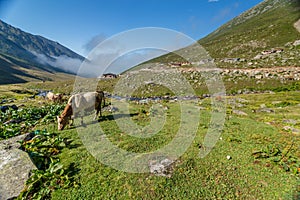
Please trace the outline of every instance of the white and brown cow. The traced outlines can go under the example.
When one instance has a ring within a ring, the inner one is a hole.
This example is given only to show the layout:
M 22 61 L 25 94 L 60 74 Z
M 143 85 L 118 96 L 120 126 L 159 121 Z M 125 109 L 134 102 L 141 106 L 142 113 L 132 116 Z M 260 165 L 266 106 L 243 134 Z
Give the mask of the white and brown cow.
M 55 94 L 52 92 L 48 92 L 46 95 L 46 99 L 50 100 L 51 101 L 61 103 L 63 98 L 63 95 L 59 93 Z
M 101 117 L 102 116 L 101 109 L 101 105 L 103 100 L 103 108 L 105 105 L 105 99 L 104 94 L 101 90 L 96 92 L 90 92 L 79 94 L 72 95 L 69 99 L 67 104 L 65 108 L 60 116 L 57 116 L 58 124 L 58 130 L 63 130 L 70 120 L 71 120 L 71 126 L 73 122 L 73 120 L 80 112 L 81 114 L 81 123 L 83 123 L 83 113 L 90 110 L 95 109 L 96 111 L 95 115 L 95 119 L 97 119 L 99 112 Z

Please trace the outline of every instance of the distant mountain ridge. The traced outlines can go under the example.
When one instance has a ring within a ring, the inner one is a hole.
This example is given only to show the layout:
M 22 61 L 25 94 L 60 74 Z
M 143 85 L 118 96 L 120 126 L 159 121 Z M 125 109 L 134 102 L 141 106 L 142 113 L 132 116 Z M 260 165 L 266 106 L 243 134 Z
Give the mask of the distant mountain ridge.
M 6 76 L 0 79 L 0 84 L 7 83 L 25 82 L 29 80 L 52 80 L 54 73 L 69 73 L 73 70 L 68 70 L 62 66 L 57 66 L 55 61 L 61 57 L 71 59 L 78 60 L 78 63 L 82 62 L 85 58 L 80 55 L 65 47 L 57 42 L 49 40 L 41 36 L 32 34 L 25 32 L 18 28 L 16 28 L 0 20 L 0 72 Z M 39 76 L 34 78 L 33 71 L 39 71 Z M 44 71 L 46 74 L 42 75 Z
M 11 55 L 15 55 L 14 51 L 16 46 L 20 48 L 18 52 L 18 56 L 29 55 L 33 50 L 34 52 L 44 54 L 48 56 L 59 56 L 63 55 L 74 58 L 80 59 L 84 59 L 84 58 L 71 50 L 63 46 L 57 42 L 52 41 L 38 35 L 34 35 L 27 33 L 4 22 L 0 20 L 0 28 L 1 46 L 0 53 L 6 53 Z

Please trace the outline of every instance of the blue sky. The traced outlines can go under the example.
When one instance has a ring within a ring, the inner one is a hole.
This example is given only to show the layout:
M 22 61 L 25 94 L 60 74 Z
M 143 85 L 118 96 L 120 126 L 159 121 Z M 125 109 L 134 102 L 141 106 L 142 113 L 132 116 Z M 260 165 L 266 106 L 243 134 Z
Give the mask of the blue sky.
M 181 32 L 196 40 L 200 39 L 231 19 L 259 3 L 263 0 L 105 0 L 89 0 L 28 0 L 0 0 L 0 19 L 27 32 L 34 34 L 41 35 L 49 39 L 56 41 L 78 53 L 85 56 L 91 48 L 93 42 L 98 42 L 118 33 L 134 28 L 149 27 L 157 27 L 166 28 Z

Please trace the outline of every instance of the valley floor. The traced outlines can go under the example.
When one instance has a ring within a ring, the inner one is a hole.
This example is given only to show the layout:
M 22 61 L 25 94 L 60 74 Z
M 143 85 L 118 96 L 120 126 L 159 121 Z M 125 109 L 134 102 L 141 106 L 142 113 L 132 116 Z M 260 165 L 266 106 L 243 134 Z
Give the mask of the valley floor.
M 235 95 L 216 99 L 226 105 L 224 126 L 220 129 L 211 124 L 211 116 L 220 108 L 214 108 L 210 98 L 191 100 L 186 101 L 186 108 L 192 117 L 194 112 L 199 112 L 199 119 L 195 135 L 191 143 L 181 156 L 176 159 L 169 158 L 173 162 L 163 176 L 155 172 L 130 173 L 115 169 L 107 163 L 115 154 L 108 149 L 103 148 L 103 138 L 107 138 L 115 146 L 127 152 L 133 152 L 142 155 L 161 149 L 172 142 L 176 137 L 181 126 L 188 122 L 182 121 L 180 108 L 180 104 L 176 101 L 163 100 L 156 102 L 148 102 L 141 104 L 129 102 L 129 114 L 117 109 L 113 113 L 107 110 L 98 123 L 89 121 L 89 117 L 85 117 L 86 126 L 81 126 L 77 123 L 77 128 L 67 128 L 63 132 L 58 132 L 54 114 L 48 115 L 48 123 L 38 122 L 32 130 L 47 130 L 47 132 L 56 134 L 55 138 L 61 138 L 61 141 L 71 141 L 71 143 L 60 149 L 56 146 L 51 148 L 58 148 L 60 152 L 55 156 L 63 165 L 66 172 L 58 171 L 68 177 L 73 183 L 69 186 L 54 189 L 42 183 L 34 193 L 41 195 L 48 187 L 52 199 L 294 199 L 300 198 L 300 156 L 299 152 L 300 144 L 300 91 L 287 91 L 267 93 Z M 145 137 L 130 135 L 125 130 L 130 130 L 130 121 L 141 127 L 149 127 L 154 120 L 159 118 L 157 126 L 163 126 L 152 135 Z M 30 108 L 45 106 L 50 103 L 38 97 L 29 98 L 30 94 L 20 94 L 13 102 L 17 104 L 21 103 Z M 200 158 L 199 153 L 206 150 L 209 146 L 207 139 L 212 132 L 208 131 L 212 127 L 220 131 L 215 144 L 207 156 Z M 117 165 L 123 169 L 130 165 L 125 154 L 122 162 Z M 116 108 L 120 107 L 116 99 L 106 99 Z M 151 158 L 156 162 L 166 157 L 158 155 Z M 124 120 L 123 128 L 118 124 L 118 120 Z M 51 183 L 52 177 L 44 183 Z M 64 107 L 52 107 L 56 109 L 61 109 Z M 162 113 L 166 118 L 160 118 Z M 9 92 L 8 96 L 14 94 Z M 27 96 L 25 101 L 23 95 Z

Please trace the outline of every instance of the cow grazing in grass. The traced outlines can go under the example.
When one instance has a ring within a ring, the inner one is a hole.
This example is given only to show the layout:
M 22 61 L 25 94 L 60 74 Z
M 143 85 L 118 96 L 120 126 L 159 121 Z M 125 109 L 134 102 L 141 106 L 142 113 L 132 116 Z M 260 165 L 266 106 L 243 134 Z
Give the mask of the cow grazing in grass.
M 83 118 L 84 112 L 93 110 L 94 108 L 96 111 L 94 120 L 95 119 L 97 119 L 99 112 L 101 117 L 102 116 L 101 109 L 101 105 L 103 100 L 103 108 L 105 105 L 105 99 L 104 94 L 101 90 L 96 92 L 90 92 L 79 94 L 72 95 L 69 99 L 67 104 L 65 108 L 60 116 L 57 116 L 58 124 L 58 130 L 63 130 L 64 128 L 69 122 L 71 119 L 71 126 L 73 122 L 73 120 L 80 112 L 81 114 L 81 123 L 83 123 Z

